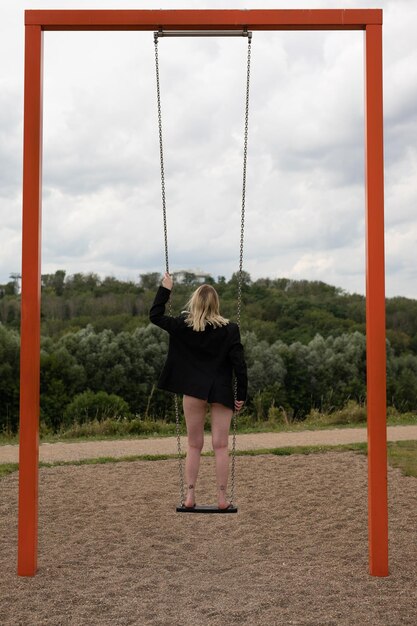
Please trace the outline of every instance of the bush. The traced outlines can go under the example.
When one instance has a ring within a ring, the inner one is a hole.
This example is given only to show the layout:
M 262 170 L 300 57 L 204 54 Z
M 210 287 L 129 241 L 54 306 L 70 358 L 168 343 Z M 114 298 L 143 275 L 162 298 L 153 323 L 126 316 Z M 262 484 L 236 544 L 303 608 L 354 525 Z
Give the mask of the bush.
M 366 423 L 367 417 L 367 413 L 366 406 L 358 403 L 353 400 L 349 400 L 343 408 L 327 413 L 313 408 L 307 416 L 305 421 L 314 424 L 333 425 L 356 424 Z
M 128 403 L 122 398 L 114 394 L 109 394 L 103 391 L 95 393 L 89 390 L 76 396 L 65 410 L 64 417 L 66 424 L 74 422 L 80 423 L 89 422 L 94 420 L 101 421 L 107 419 L 116 419 L 120 417 L 126 417 L 130 415 L 130 411 Z
M 332 423 L 339 424 L 366 423 L 367 419 L 367 413 L 366 406 L 359 404 L 353 400 L 349 400 L 345 406 L 341 410 L 335 411 L 332 415 Z
M 106 437 L 111 436 L 118 437 L 148 435 L 157 436 L 175 434 L 175 424 L 160 421 L 145 420 L 136 415 L 134 418 L 119 418 L 115 420 L 108 418 L 101 421 L 94 419 L 90 422 L 78 423 L 73 423 L 68 428 L 62 427 L 59 434 L 60 438 L 99 437 Z M 185 428 L 181 424 L 181 434 L 185 434 Z

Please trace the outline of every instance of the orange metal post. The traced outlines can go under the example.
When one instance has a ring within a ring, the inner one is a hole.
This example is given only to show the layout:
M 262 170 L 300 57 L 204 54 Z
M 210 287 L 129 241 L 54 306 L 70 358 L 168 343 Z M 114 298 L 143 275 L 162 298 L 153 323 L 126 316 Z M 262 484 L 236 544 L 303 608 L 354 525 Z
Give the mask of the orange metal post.
M 19 459 L 19 511 L 18 534 L 18 574 L 22 576 L 33 576 L 37 569 L 38 499 L 39 398 L 40 374 L 40 251 L 41 230 L 40 226 L 41 208 L 42 120 L 42 32 L 40 26 L 26 26 L 25 35 L 25 83 L 23 178 L 23 225 L 21 331 L 20 386 L 20 436 Z
M 365 116 L 366 154 L 366 295 L 367 337 L 367 395 L 368 417 L 368 508 L 370 573 L 375 576 L 388 576 L 388 514 L 387 491 L 387 448 L 386 425 L 386 372 L 384 258 L 384 183 L 383 160 L 383 101 L 382 78 L 382 25 L 370 25 L 366 27 L 365 42 L 365 95 L 366 99 Z

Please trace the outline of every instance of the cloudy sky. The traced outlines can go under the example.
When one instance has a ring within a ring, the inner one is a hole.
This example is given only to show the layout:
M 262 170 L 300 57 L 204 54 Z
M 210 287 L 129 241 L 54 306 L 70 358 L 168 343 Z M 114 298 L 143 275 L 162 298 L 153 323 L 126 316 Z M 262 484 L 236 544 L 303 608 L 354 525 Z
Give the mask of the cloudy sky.
M 255 32 L 253 37 L 245 248 L 245 268 L 253 277 L 285 277 L 325 281 L 352 292 L 365 293 L 364 195 L 363 32 L 330 32 Z M 44 33 L 44 143 L 42 272 L 89 272 L 136 280 L 140 273 L 164 270 L 153 38 L 151 32 Z M 243 38 L 174 38 L 159 41 L 164 136 L 168 225 L 171 270 L 199 270 L 229 277 L 238 265 L 242 170 L 242 157 L 247 40 Z M 373 5 L 384 9 L 384 77 L 387 294 L 417 298 L 417 50 L 414 28 L 417 21 L 417 3 L 413 0 L 386 0 Z M 137 0 L 80 2 L 64 1 L 2 0 L 0 8 L 0 282 L 7 282 L 10 273 L 20 271 L 24 8 L 289 8 L 367 8 L 369 1 L 326 2 L 266 0 L 256 3 L 182 0 L 180 4 Z

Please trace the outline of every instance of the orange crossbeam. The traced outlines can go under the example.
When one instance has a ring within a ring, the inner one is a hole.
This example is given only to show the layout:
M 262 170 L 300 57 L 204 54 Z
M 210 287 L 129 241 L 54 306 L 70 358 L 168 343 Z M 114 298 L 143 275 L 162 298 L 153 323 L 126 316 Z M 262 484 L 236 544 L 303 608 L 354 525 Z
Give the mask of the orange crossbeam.
M 382 9 L 365 9 L 269 10 L 213 10 L 26 10 L 25 15 L 26 25 L 39 25 L 45 30 L 154 30 L 161 27 L 181 30 L 192 29 L 241 29 L 245 27 L 255 30 L 362 30 L 369 24 L 382 25 Z

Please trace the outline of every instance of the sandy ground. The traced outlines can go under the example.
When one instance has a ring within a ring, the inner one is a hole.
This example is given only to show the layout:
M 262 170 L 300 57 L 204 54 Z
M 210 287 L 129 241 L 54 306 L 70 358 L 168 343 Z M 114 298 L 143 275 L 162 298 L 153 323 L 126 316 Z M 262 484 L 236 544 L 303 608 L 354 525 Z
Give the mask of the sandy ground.
M 16 529 L 17 473 L 0 480 L 0 623 L 5 626 L 70 625 L 211 626 L 241 624 L 338 626 L 343 625 L 374 626 L 416 625 L 417 621 L 416 577 L 417 573 L 416 522 L 417 500 L 417 479 L 402 476 L 399 470 L 389 468 L 390 528 L 390 577 L 377 579 L 368 575 L 367 514 L 367 458 L 349 451 L 310 455 L 238 457 L 237 515 L 176 515 L 177 471 L 175 460 L 120 463 L 106 465 L 42 468 L 40 472 L 40 526 L 39 571 L 35 578 L 16 577 Z M 197 501 L 209 503 L 214 497 L 214 467 L 212 457 L 202 460 Z
M 41 443 L 40 448 L 40 460 L 45 462 L 78 460 L 105 456 L 118 457 L 133 455 L 156 454 L 176 454 L 177 448 L 176 439 L 172 437 L 143 439 L 95 441 L 90 441 L 79 443 Z M 237 449 L 246 450 L 305 445 L 329 445 L 353 443 L 366 441 L 367 435 L 366 428 L 351 428 L 347 429 L 335 429 L 311 431 L 275 433 L 260 433 L 237 435 Z M 387 436 L 389 441 L 408 440 L 417 440 L 417 425 L 387 427 Z M 0 449 L 0 463 L 18 462 L 18 445 L 2 445 Z M 204 449 L 211 450 L 210 437 L 206 435 Z M 186 450 L 186 438 L 181 438 L 183 450 Z

